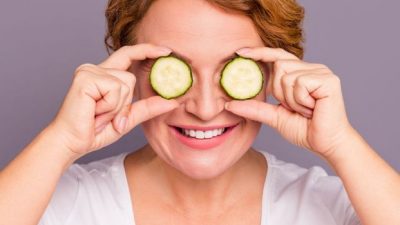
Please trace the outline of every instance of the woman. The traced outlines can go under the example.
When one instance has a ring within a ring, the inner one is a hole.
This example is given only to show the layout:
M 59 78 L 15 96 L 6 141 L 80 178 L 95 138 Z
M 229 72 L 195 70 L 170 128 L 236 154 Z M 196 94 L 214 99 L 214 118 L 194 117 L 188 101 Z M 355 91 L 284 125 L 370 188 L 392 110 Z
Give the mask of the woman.
M 400 224 L 400 179 L 398 173 L 382 160 L 352 127 L 347 120 L 338 78 L 325 65 L 302 62 L 301 34 L 302 8 L 290 0 L 259 1 L 175 0 L 142 1 L 111 0 L 107 8 L 108 30 L 107 43 L 115 52 L 100 65 L 84 64 L 76 70 L 72 85 L 56 118 L 0 173 L 0 224 L 261 224 L 373 224 Z M 278 160 L 274 157 L 250 148 L 262 123 L 275 128 L 291 143 L 305 148 L 324 158 L 336 172 L 343 184 L 337 178 L 328 176 L 319 168 L 306 169 Z M 236 54 L 256 60 L 262 65 L 266 78 L 265 89 L 251 101 L 232 101 L 219 87 L 219 74 L 226 62 Z M 193 86 L 185 95 L 174 100 L 165 100 L 155 94 L 148 81 L 149 68 L 157 57 L 168 55 L 172 52 L 184 58 L 193 70 Z M 70 165 L 77 159 L 116 141 L 138 124 L 142 124 L 149 144 L 129 155 L 124 154 L 86 165 Z M 223 128 L 229 131 L 212 138 L 186 137 L 177 132 L 177 128 L 201 132 Z M 271 94 L 281 103 L 275 106 L 264 101 Z M 140 100 L 131 104 L 134 97 Z

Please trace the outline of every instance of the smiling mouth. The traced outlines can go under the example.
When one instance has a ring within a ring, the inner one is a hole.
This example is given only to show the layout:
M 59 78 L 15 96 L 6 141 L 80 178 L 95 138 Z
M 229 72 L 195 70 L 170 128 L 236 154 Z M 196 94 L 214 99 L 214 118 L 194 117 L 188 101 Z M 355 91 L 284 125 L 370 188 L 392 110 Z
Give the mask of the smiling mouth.
M 187 137 L 197 139 L 209 139 L 214 138 L 220 136 L 224 134 L 231 129 L 233 129 L 236 125 L 232 126 L 220 128 L 212 129 L 205 130 L 189 129 L 178 127 L 174 127 L 179 133 Z

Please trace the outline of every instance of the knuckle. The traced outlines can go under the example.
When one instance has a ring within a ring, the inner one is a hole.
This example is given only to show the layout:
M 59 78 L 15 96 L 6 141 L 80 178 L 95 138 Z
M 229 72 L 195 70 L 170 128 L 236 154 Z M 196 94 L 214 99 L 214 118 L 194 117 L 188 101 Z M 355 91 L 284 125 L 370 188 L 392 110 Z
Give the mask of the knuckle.
M 275 71 L 282 67 L 284 63 L 283 60 L 277 60 L 274 64 Z
M 332 71 L 327 65 L 323 64 L 315 64 L 315 67 L 321 70 L 323 71 L 321 72 L 328 73 L 333 73 Z
M 154 49 L 155 47 L 155 45 L 150 43 L 143 43 L 145 44 L 140 44 L 140 46 L 137 46 L 143 51 L 149 51 L 150 49 Z
M 132 85 L 132 87 L 135 86 L 136 81 L 136 77 L 132 74 L 131 73 L 127 73 L 126 75 L 126 79 L 128 86 Z
M 78 74 L 83 71 L 87 71 L 89 68 L 93 68 L 94 66 L 95 65 L 88 63 L 84 63 L 86 64 L 83 64 L 77 67 L 74 73 L 76 74 L 74 75 Z
M 148 43 L 147 47 L 152 49 L 156 49 L 161 48 L 159 47 L 161 46 L 157 45 L 151 43 Z
M 137 80 L 136 76 L 135 76 L 131 74 L 129 77 L 129 79 L 132 81 L 130 81 L 133 86 L 135 85 Z
M 331 77 L 330 75 L 330 78 L 332 81 L 333 82 L 336 84 L 340 84 L 341 82 L 340 78 L 336 75 L 332 75 Z
M 279 51 L 281 53 L 287 53 L 286 50 L 280 47 L 276 49 L 278 50 L 276 51 Z
M 323 69 L 328 69 L 328 68 L 325 64 L 317 63 L 315 65 L 314 63 L 315 67 Z
M 146 117 L 150 117 L 148 116 L 152 115 L 152 108 L 149 101 L 145 101 L 146 108 L 145 106 L 144 109 L 144 115 L 146 115 Z
M 124 84 L 122 84 L 121 87 L 121 91 L 123 96 L 128 96 L 130 91 L 130 89 L 128 85 Z
M 124 46 L 119 49 L 123 52 L 129 51 L 128 50 L 132 47 L 130 46 L 126 45 Z
M 121 82 L 117 81 L 118 80 L 113 79 L 111 83 L 110 81 L 110 86 L 112 90 L 122 91 L 121 90 L 122 86 Z
M 149 48 L 156 48 L 156 45 L 149 43 L 148 42 L 145 46 Z
M 273 95 L 275 99 L 280 100 L 280 101 L 283 100 L 283 96 L 279 88 L 275 86 L 273 86 L 272 89 L 272 95 Z
M 297 92 L 297 95 L 296 93 L 295 98 L 301 103 L 302 103 L 306 102 L 308 95 L 306 93 L 302 92 Z
M 86 71 L 81 71 L 77 73 L 75 73 L 73 80 L 73 84 L 78 84 L 85 83 L 88 79 L 89 75 L 90 77 L 90 72 Z
M 281 84 L 284 85 L 290 85 L 291 81 L 291 76 L 287 75 L 283 75 L 281 79 Z
M 295 85 L 301 86 L 305 86 L 305 85 L 307 81 L 305 76 L 301 76 L 297 78 L 295 82 Z
M 109 76 L 105 79 L 107 79 L 108 86 L 110 90 L 115 91 L 119 91 L 121 90 L 122 82 L 120 81 L 116 78 L 112 76 Z
M 86 81 L 87 81 L 88 78 L 93 74 L 92 69 L 92 68 L 96 67 L 92 64 L 82 64 L 75 70 L 73 78 L 73 83 L 82 83 Z
M 278 60 L 274 63 L 274 67 L 275 71 L 283 70 L 283 69 L 288 67 L 290 64 L 294 62 L 294 60 L 288 59 L 289 60 L 281 59 L 279 60 Z

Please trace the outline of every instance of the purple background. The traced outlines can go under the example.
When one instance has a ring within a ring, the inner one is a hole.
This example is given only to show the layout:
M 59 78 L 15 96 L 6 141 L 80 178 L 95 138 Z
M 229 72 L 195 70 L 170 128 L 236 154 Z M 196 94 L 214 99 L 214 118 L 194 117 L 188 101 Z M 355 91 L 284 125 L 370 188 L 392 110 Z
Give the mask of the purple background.
M 72 73 L 78 65 L 88 62 L 98 63 L 107 56 L 103 42 L 105 27 L 104 11 L 106 0 L 89 1 L 75 0 L 63 1 L 37 0 L 35 1 L 0 1 L 0 8 L 0 119 L 0 168 L 4 167 L 10 160 L 34 138 L 36 134 L 50 122 L 55 115 L 71 83 Z M 327 1 L 301 0 L 306 9 L 305 31 L 306 35 L 306 61 L 322 63 L 328 65 L 341 79 L 347 110 L 351 123 L 386 160 L 399 171 L 400 167 L 400 141 L 399 134 L 400 120 L 399 91 L 400 75 L 400 32 L 399 28 L 400 16 L 398 12 L 400 2 L 396 0 L 379 1 L 367 0 L 345 0 Z M 293 162 L 306 167 L 320 165 L 332 172 L 324 161 L 312 154 L 287 143 L 268 127 L 264 127 L 255 144 L 256 148 L 266 150 L 284 160 Z M 80 163 L 132 150 L 144 144 L 145 139 L 139 127 L 119 141 L 103 150 L 81 158 Z

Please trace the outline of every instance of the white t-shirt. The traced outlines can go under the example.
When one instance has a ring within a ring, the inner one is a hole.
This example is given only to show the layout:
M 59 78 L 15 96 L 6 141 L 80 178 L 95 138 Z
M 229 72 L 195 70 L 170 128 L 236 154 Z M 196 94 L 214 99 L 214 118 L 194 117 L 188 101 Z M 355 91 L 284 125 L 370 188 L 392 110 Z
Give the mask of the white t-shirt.
M 270 154 L 262 152 L 266 158 L 268 165 L 267 177 L 264 185 L 262 207 L 262 225 L 355 225 L 360 223 L 351 204 L 339 178 L 334 176 L 329 176 L 321 167 L 313 167 L 309 169 L 302 168 L 294 164 L 281 161 Z M 66 172 L 61 179 L 49 205 L 39 225 L 108 225 L 112 224 L 121 225 L 135 225 L 130 196 L 123 163 L 127 153 L 97 161 L 84 165 L 73 164 Z

